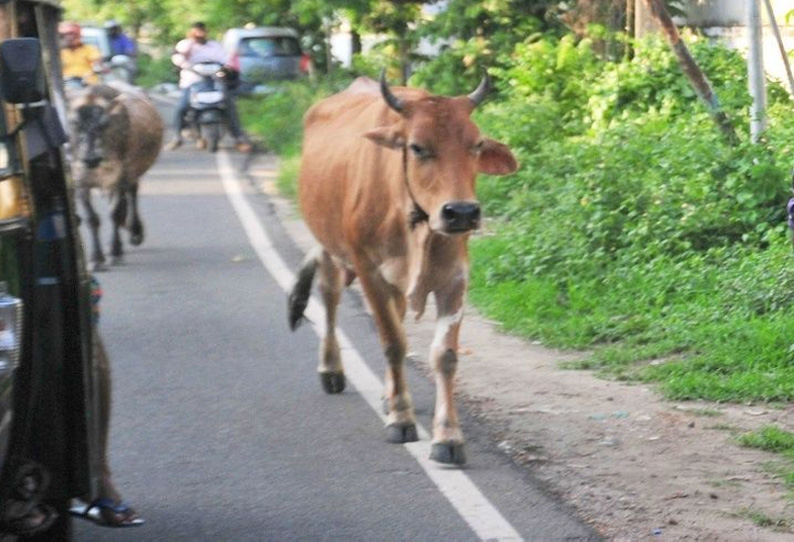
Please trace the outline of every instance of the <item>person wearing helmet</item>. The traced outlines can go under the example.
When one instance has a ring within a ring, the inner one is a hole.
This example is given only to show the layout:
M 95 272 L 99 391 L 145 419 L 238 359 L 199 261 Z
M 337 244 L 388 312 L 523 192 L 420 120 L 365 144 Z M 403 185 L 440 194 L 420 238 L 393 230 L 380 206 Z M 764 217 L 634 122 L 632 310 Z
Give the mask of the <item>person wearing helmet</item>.
M 125 55 L 131 57 L 135 57 L 136 53 L 136 47 L 134 41 L 124 33 L 119 23 L 113 19 L 105 23 L 104 28 L 106 29 L 110 43 L 112 55 Z
M 99 82 L 96 72 L 101 67 L 102 57 L 101 52 L 95 47 L 82 43 L 80 26 L 72 22 L 63 22 L 59 24 L 58 30 L 61 41 L 61 57 L 62 71 L 64 79 L 80 79 L 87 84 L 95 84 Z

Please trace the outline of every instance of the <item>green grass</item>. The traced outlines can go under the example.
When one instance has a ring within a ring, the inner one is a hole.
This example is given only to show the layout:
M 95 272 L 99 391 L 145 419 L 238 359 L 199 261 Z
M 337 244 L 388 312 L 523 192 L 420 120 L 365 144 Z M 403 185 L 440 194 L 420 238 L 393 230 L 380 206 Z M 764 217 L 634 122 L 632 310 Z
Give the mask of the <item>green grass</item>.
M 743 510 L 739 515 L 748 519 L 758 526 L 763 528 L 772 529 L 781 532 L 788 532 L 791 527 L 791 520 L 784 518 L 774 518 L 756 510 Z
M 781 453 L 794 458 L 794 434 L 790 432 L 783 430 L 778 427 L 773 425 L 768 425 L 756 431 L 744 434 L 739 439 L 740 444 L 746 447 Z
M 592 354 L 574 367 L 599 370 L 616 378 L 659 383 L 663 393 L 671 399 L 706 399 L 718 401 L 792 401 L 794 397 L 794 318 L 787 286 L 791 256 L 788 240 L 780 236 L 760 259 L 746 250 L 729 250 L 711 256 L 716 262 L 698 258 L 674 260 L 660 259 L 654 264 L 628 270 L 620 264 L 604 267 L 596 279 L 557 281 L 547 277 L 528 275 L 522 280 L 492 280 L 490 276 L 500 256 L 509 252 L 513 237 L 497 235 L 475 240 L 472 249 L 473 267 L 470 300 L 491 319 L 501 322 L 506 330 L 528 338 L 537 339 L 552 347 L 592 349 Z M 783 286 L 776 285 L 776 276 L 784 274 Z
M 781 478 L 790 490 L 794 490 L 794 433 L 786 431 L 774 425 L 768 425 L 756 431 L 745 433 L 737 437 L 738 443 L 742 446 L 766 451 L 778 454 L 783 458 L 783 463 L 770 466 L 770 470 L 775 475 Z

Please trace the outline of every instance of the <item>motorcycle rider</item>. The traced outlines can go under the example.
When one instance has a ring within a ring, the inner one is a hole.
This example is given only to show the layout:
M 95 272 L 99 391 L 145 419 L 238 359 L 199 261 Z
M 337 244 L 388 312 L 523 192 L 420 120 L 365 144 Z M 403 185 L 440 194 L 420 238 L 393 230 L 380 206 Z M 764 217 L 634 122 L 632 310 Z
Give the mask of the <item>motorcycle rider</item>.
M 101 53 L 96 47 L 82 43 L 81 36 L 81 27 L 73 22 L 63 22 L 58 25 L 58 30 L 61 41 L 61 54 L 62 73 L 64 79 L 80 79 L 86 84 L 95 84 L 99 82 L 96 72 L 101 67 L 102 57 Z
M 128 36 L 123 31 L 119 23 L 114 20 L 109 20 L 103 25 L 107 32 L 110 43 L 112 55 L 125 55 L 132 58 L 136 56 L 136 49 L 135 42 Z
M 111 67 L 116 69 L 120 74 L 125 82 L 133 84 L 135 75 L 137 74 L 137 47 L 135 41 L 128 36 L 122 29 L 120 25 L 117 21 L 111 19 L 104 24 L 105 29 L 108 37 L 111 51 L 111 55 L 109 59 Z
M 174 121 L 174 136 L 167 146 L 167 150 L 173 150 L 181 146 L 182 142 L 181 132 L 184 127 L 184 117 L 189 105 L 190 89 L 193 85 L 202 84 L 202 78 L 189 68 L 194 64 L 204 62 L 216 62 L 220 64 L 226 64 L 226 55 L 221 44 L 216 41 L 208 39 L 206 25 L 202 22 L 195 22 L 191 27 L 186 38 L 177 43 L 174 53 L 170 59 L 180 70 L 179 88 L 184 90 L 176 109 Z M 247 152 L 251 151 L 251 146 L 241 127 L 234 99 L 228 92 L 226 108 L 229 129 L 237 144 L 237 150 L 241 152 Z

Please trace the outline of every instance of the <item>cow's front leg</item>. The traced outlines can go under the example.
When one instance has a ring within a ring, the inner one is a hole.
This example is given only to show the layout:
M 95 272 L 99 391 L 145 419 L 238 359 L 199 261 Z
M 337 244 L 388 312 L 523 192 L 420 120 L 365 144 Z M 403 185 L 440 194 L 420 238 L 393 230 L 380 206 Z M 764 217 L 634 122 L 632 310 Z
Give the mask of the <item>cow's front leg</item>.
M 442 289 L 436 292 L 436 302 L 438 311 L 435 334 L 430 353 L 430 359 L 435 372 L 436 388 L 436 399 L 433 426 L 433 438 L 430 459 L 447 464 L 465 464 L 464 442 L 454 398 L 454 381 L 458 360 L 458 344 L 460 327 L 463 315 L 463 301 L 466 285 L 466 279 L 462 277 L 449 283 Z
M 101 241 L 99 231 L 101 221 L 93 206 L 92 201 L 91 188 L 84 186 L 79 189 L 79 196 L 83 207 L 87 215 L 88 226 L 91 234 L 92 249 L 91 258 L 91 270 L 97 272 L 106 270 L 105 257 L 101 247 Z
M 123 262 L 123 246 L 120 231 L 125 225 L 127 216 L 127 199 L 125 190 L 121 189 L 118 193 L 111 215 L 112 222 L 111 259 L 111 264 L 115 265 Z
M 387 441 L 397 443 L 413 442 L 418 440 L 418 435 L 411 396 L 408 390 L 404 370 L 404 363 L 407 347 L 403 323 L 406 307 L 404 294 L 395 286 L 389 283 L 377 272 L 367 273 L 357 268 L 357 273 L 374 316 L 387 362 L 385 397 L 387 408 Z
M 130 184 L 128 191 L 129 220 L 130 242 L 133 246 L 138 246 L 143 243 L 145 236 L 143 224 L 138 211 L 138 192 L 139 184 L 137 181 Z
M 324 391 L 330 394 L 340 393 L 344 390 L 346 383 L 340 352 L 335 332 L 337 310 L 341 295 L 342 287 L 342 274 L 339 267 L 328 253 L 324 251 L 319 259 L 320 263 L 320 276 L 319 287 L 324 303 L 326 311 L 326 332 L 320 347 L 318 371 Z

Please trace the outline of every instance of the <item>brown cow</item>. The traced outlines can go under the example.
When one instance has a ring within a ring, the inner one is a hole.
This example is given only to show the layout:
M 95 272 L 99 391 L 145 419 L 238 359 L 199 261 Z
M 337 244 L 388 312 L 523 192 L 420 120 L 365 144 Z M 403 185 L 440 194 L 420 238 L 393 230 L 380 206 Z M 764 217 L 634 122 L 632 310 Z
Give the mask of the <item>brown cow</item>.
M 130 243 L 140 245 L 144 239 L 144 228 L 138 212 L 137 197 L 140 178 L 153 164 L 160 152 L 164 129 L 163 123 L 156 109 L 143 92 L 129 85 L 95 85 L 69 93 L 70 123 L 72 134 L 72 171 L 78 187 L 78 193 L 88 217 L 89 226 L 92 236 L 92 250 L 91 261 L 93 270 L 104 270 L 106 266 L 99 236 L 99 217 L 92 204 L 91 189 L 99 188 L 109 195 L 113 206 L 112 214 L 113 228 L 111 255 L 114 264 L 124 256 L 119 228 L 126 227 L 130 230 Z
M 335 335 L 335 316 L 343 284 L 359 278 L 376 322 L 387 361 L 385 399 L 388 407 L 387 438 L 392 443 L 417 441 L 414 411 L 403 371 L 406 343 L 403 321 L 408 306 L 421 317 L 429 294 L 434 294 L 437 310 L 437 327 L 429 358 L 436 374 L 437 389 L 431 458 L 442 463 L 464 464 L 463 438 L 453 397 L 459 335 L 469 271 L 467 244 L 470 232 L 480 226 L 480 208 L 475 195 L 475 179 L 478 172 L 503 176 L 517 170 L 516 160 L 505 145 L 483 137 L 469 116 L 489 90 L 488 78 L 469 96 L 441 97 L 414 88 L 389 88 L 382 74 L 380 85 L 366 77 L 356 80 L 348 89 L 314 105 L 304 118 L 305 133 L 299 184 L 299 200 L 304 219 L 322 247 L 303 264 L 289 301 L 290 323 L 293 330 L 300 321 L 307 303 L 315 270 L 320 268 L 320 289 L 326 309 L 327 333 L 321 344 L 318 370 L 326 393 L 340 393 L 346 386 L 339 348 Z

